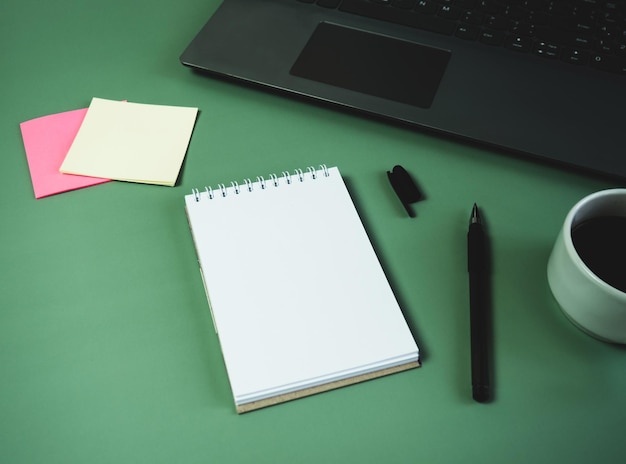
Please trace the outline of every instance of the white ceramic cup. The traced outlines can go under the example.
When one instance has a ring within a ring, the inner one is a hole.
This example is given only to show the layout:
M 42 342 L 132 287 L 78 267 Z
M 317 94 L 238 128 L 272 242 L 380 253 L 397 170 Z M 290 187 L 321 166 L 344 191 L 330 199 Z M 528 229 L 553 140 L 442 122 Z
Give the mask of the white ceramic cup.
M 609 285 L 592 272 L 583 261 L 575 249 L 572 239 L 572 229 L 587 219 L 605 216 L 626 216 L 626 189 L 611 189 L 594 193 L 582 199 L 570 210 L 558 235 L 548 263 L 547 273 L 549 285 L 553 294 L 566 316 L 578 327 L 587 333 L 603 341 L 626 344 L 626 293 Z

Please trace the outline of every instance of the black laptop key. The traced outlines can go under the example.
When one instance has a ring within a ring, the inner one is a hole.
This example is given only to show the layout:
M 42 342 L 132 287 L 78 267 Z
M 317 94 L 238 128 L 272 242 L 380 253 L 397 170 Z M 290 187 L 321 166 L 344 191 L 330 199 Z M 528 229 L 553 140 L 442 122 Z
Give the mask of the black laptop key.
M 463 10 L 459 8 L 453 7 L 455 6 L 442 5 L 438 12 L 438 16 L 442 18 L 450 20 L 455 21 L 459 20 L 463 14 Z
M 561 58 L 566 63 L 577 65 L 584 65 L 588 64 L 591 57 L 591 53 L 587 50 L 578 49 L 574 48 L 566 48 L 562 51 Z
M 411 27 L 437 33 L 448 35 L 452 35 L 456 29 L 456 23 L 435 15 L 427 15 L 416 13 L 393 7 L 389 4 L 376 2 L 365 0 L 344 0 L 339 7 L 340 10 L 358 15 Z
M 480 42 L 488 45 L 499 46 L 503 44 L 505 37 L 505 33 L 501 31 L 489 30 L 483 30 L 479 38 Z
M 507 31 L 513 28 L 515 24 L 515 22 L 504 16 L 492 15 L 487 17 L 485 24 L 487 27 L 496 30 L 502 30 Z
M 529 23 L 520 21 L 520 22 L 515 23 L 511 29 L 511 33 L 515 35 L 530 37 L 534 36 L 535 26 Z
M 567 52 L 563 52 L 561 46 L 551 43 L 540 41 L 535 43 L 533 52 L 538 56 L 549 59 L 558 59 L 560 56 L 562 60 L 568 62 L 572 64 L 586 64 L 582 60 L 582 56 L 577 56 L 575 61 L 569 61 L 563 57 L 565 57 Z
M 467 10 L 469 11 L 465 11 L 461 19 L 462 23 L 470 25 L 475 25 L 475 26 L 484 24 L 486 20 L 487 15 L 479 11 Z
M 454 36 L 467 40 L 477 40 L 481 32 L 480 28 L 476 26 L 461 24 L 458 28 Z
M 418 0 L 414 8 L 418 13 L 422 14 L 431 15 L 435 15 L 438 10 L 438 4 L 431 0 Z
M 520 52 L 530 52 L 533 48 L 533 43 L 532 39 L 522 36 L 518 36 L 510 35 L 505 38 L 504 42 L 504 46 L 509 49 Z

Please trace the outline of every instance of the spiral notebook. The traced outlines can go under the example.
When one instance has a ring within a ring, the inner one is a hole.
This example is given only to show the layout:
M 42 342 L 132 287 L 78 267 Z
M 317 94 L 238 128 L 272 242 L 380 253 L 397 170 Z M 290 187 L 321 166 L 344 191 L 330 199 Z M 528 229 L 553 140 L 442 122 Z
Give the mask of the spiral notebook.
M 274 175 L 198 189 L 185 196 L 186 210 L 215 327 L 220 344 L 237 412 L 241 413 L 420 366 L 418 348 L 376 255 L 338 169 L 322 166 Z

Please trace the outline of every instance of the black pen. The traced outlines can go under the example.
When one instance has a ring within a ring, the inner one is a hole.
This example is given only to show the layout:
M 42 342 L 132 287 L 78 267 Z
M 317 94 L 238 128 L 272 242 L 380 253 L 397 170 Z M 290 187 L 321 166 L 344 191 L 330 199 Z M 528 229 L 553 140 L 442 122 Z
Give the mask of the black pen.
M 471 215 L 469 228 L 467 237 L 470 302 L 471 369 L 473 399 L 479 402 L 487 402 L 491 396 L 489 373 L 489 330 L 490 324 L 489 317 L 490 307 L 489 262 L 487 240 L 477 205 L 474 204 Z

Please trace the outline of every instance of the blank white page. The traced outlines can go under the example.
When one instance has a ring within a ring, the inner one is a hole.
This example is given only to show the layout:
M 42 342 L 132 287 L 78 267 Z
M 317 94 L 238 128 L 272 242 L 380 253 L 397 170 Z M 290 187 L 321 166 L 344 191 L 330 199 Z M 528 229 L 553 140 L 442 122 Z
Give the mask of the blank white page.
M 278 187 L 271 178 L 249 184 L 225 187 L 208 190 L 185 196 L 187 211 L 212 312 L 236 405 L 244 404 L 399 365 L 418 361 L 418 349 L 366 233 L 338 169 L 331 169 L 277 177 Z

